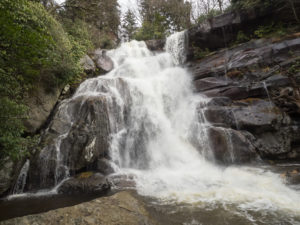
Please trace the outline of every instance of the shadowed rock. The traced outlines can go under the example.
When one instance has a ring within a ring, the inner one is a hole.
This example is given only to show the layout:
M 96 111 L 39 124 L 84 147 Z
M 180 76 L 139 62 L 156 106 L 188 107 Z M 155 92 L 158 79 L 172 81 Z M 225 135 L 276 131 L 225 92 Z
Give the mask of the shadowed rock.
M 110 129 L 106 98 L 99 96 L 79 96 L 62 102 L 51 123 L 46 133 L 43 137 L 42 143 L 47 146 L 34 156 L 36 157 L 32 161 L 28 177 L 29 181 L 27 187 L 29 190 L 43 188 L 48 188 L 52 187 L 69 174 L 73 174 L 79 171 L 91 169 L 95 169 L 97 160 L 108 157 L 108 152 L 110 137 Z
M 107 179 L 102 175 L 98 173 L 94 174 L 92 174 L 86 177 L 85 178 L 84 174 L 76 178 L 71 178 L 67 180 L 62 184 L 59 187 L 57 191 L 60 194 L 76 195 L 79 194 L 105 194 L 109 191 L 111 186 Z
M 211 149 L 213 152 L 214 156 L 217 161 L 225 164 L 240 163 L 245 163 L 250 162 L 257 157 L 255 146 L 251 143 L 256 139 L 250 133 L 246 131 L 242 132 L 231 129 L 222 128 L 218 127 L 211 127 L 208 131 L 208 135 L 210 143 Z

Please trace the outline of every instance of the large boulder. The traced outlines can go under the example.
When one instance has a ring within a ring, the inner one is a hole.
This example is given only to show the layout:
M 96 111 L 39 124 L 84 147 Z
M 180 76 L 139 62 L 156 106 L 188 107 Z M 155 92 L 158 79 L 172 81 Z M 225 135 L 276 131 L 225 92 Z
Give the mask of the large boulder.
M 165 39 L 159 39 L 157 40 L 146 40 L 145 43 L 149 50 L 154 51 L 163 51 L 164 49 L 165 43 Z
M 102 175 L 98 173 L 93 174 L 92 172 L 81 173 L 77 178 L 71 178 L 65 181 L 58 187 L 57 192 L 60 194 L 76 195 L 81 194 L 87 194 L 85 195 L 94 194 L 106 194 L 110 189 L 111 185 L 106 178 Z
M 298 126 L 292 124 L 291 119 L 287 114 L 283 112 L 271 102 L 260 99 L 245 99 L 235 102 L 230 105 L 221 106 L 215 105 L 209 106 L 202 111 L 207 121 L 214 126 L 221 127 L 217 134 L 214 129 L 209 132 L 211 136 L 213 144 L 213 150 L 217 152 L 216 156 L 224 157 L 226 154 L 226 148 L 218 150 L 218 146 L 224 146 L 227 139 L 225 139 L 226 135 L 231 137 L 235 137 L 235 132 L 240 132 L 244 135 L 245 130 L 249 133 L 251 137 L 252 147 L 255 146 L 256 152 L 264 158 L 276 159 L 285 159 L 298 157 L 297 151 L 292 154 L 292 143 L 297 145 L 299 139 L 298 135 L 293 135 L 294 131 L 298 130 Z M 229 128 L 236 129 L 236 131 L 228 129 Z
M 259 150 L 260 155 L 265 158 L 274 159 L 289 159 L 289 153 L 292 151 L 291 146 L 291 131 L 289 127 L 282 127 L 277 131 L 271 131 L 263 132 L 259 134 L 256 135 L 257 139 L 254 143 Z
M 41 151 L 37 153 L 33 159 L 29 171 L 27 189 L 31 190 L 36 189 L 52 187 L 69 174 L 74 174 L 80 171 L 91 169 L 97 169 L 97 161 L 104 158 L 109 158 L 108 153 L 110 137 L 110 129 L 107 104 L 106 98 L 102 96 L 79 96 L 63 101 L 60 105 L 55 115 L 42 139 L 41 144 L 45 146 Z
M 210 147 L 214 155 L 215 160 L 221 163 L 228 164 L 237 163 L 237 164 L 250 162 L 258 157 L 255 146 L 252 144 L 255 139 L 249 132 L 243 131 L 236 131 L 236 130 L 219 127 L 210 127 L 208 130 L 208 136 L 210 144 Z
M 101 49 L 97 49 L 93 54 L 93 59 L 96 63 L 97 68 L 106 71 L 104 72 L 108 72 L 110 71 L 114 68 L 114 64 L 112 60 L 107 54 L 107 50 Z
M 290 118 L 271 102 L 260 99 L 251 98 L 249 99 L 244 99 L 236 102 L 230 106 L 209 106 L 204 109 L 204 115 L 208 122 L 215 125 L 219 125 L 232 128 L 252 131 L 254 132 L 270 130 L 276 130 L 283 126 L 290 125 Z

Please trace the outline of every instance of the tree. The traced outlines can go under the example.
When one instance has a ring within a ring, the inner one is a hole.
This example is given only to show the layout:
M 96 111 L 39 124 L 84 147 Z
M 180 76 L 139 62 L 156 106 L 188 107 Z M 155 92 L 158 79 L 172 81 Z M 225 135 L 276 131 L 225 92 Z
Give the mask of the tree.
M 118 2 L 117 0 L 67 0 L 63 6 L 65 10 L 61 11 L 61 17 L 71 19 L 73 22 L 77 20 L 81 20 L 88 24 L 89 29 L 93 42 L 96 47 L 106 47 L 100 45 L 108 45 L 106 42 L 113 40 L 117 41 L 120 22 L 120 14 Z
M 142 27 L 138 30 L 139 38 L 144 40 L 161 37 L 162 38 L 171 33 L 188 28 L 191 24 L 190 20 L 191 14 L 191 6 L 189 2 L 182 0 L 140 0 L 139 3 L 140 10 L 140 14 L 142 19 Z
M 38 2 L 23 0 L 1 0 L 0 3 L 0 101 L 0 169 L 5 159 L 17 159 L 24 153 L 32 139 L 27 141 L 23 124 L 23 119 L 27 118 L 27 108 L 23 97 L 34 95 L 36 89 L 42 85 L 47 86 L 51 91 L 51 87 L 60 85 L 61 86 L 75 77 L 81 71 L 78 63 L 84 50 L 80 44 L 70 38 L 61 25 L 55 18 L 46 11 L 43 5 Z
M 127 41 L 132 40 L 135 32 L 137 28 L 137 24 L 135 15 L 134 14 L 131 10 L 128 10 L 125 15 L 122 22 L 122 26 L 123 38 Z

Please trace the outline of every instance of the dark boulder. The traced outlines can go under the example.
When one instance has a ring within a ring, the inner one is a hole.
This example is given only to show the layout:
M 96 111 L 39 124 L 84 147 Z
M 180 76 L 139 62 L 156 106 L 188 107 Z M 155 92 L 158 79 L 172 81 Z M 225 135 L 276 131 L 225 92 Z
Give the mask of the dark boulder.
M 89 175 L 91 176 L 85 177 L 85 174 L 76 178 L 71 178 L 63 182 L 58 188 L 57 192 L 60 194 L 76 195 L 81 194 L 105 194 L 110 190 L 111 186 L 110 182 L 102 175 L 98 173 L 94 174 Z
M 104 158 L 97 160 L 96 165 L 97 163 L 96 170 L 105 175 L 111 174 L 115 171 L 114 170 L 111 163 L 108 159 Z
M 47 188 L 53 187 L 58 182 L 69 174 L 73 174 L 79 171 L 95 167 L 97 160 L 108 157 L 108 153 L 110 137 L 110 129 L 107 105 L 105 97 L 97 96 L 80 96 L 63 101 L 60 106 L 42 139 L 42 145 L 46 146 L 39 152 L 35 156 L 31 161 L 32 162 L 29 171 L 27 189 L 32 190 L 32 189 Z
M 157 40 L 147 40 L 145 41 L 146 45 L 147 46 L 149 50 L 154 51 L 163 51 L 164 49 L 165 43 L 165 39 L 159 39 Z
M 285 127 L 281 127 L 280 130 L 276 131 L 270 131 L 261 133 L 256 135 L 257 139 L 254 143 L 255 145 L 259 150 L 258 150 L 260 155 L 264 158 L 275 159 L 285 159 L 289 158 L 288 155 L 291 151 L 291 131 L 289 127 L 283 128 Z
M 243 129 L 250 130 L 254 132 L 261 132 L 269 130 L 273 130 L 275 131 L 279 129 L 283 126 L 286 126 L 290 124 L 290 118 L 271 102 L 260 99 L 246 99 L 239 101 L 247 104 L 243 107 L 233 107 L 232 110 L 235 122 L 236 122 L 239 129 Z
M 232 104 L 232 100 L 230 98 L 226 97 L 213 97 L 215 98 L 211 98 L 207 104 L 208 107 L 213 106 L 230 106 Z
M 246 130 L 254 132 L 261 132 L 269 130 L 276 130 L 283 126 L 290 125 L 290 118 L 271 102 L 260 99 L 252 99 L 244 99 L 237 102 L 230 106 L 209 106 L 203 110 L 206 120 L 212 124 L 218 124 L 227 127 L 233 127 L 231 128 Z
M 258 157 L 255 146 L 252 144 L 255 139 L 249 132 L 243 131 L 237 131 L 232 129 L 228 129 L 219 127 L 211 127 L 208 131 L 208 135 L 211 149 L 214 155 L 215 160 L 221 163 L 228 164 L 237 163 L 237 164 L 250 162 Z

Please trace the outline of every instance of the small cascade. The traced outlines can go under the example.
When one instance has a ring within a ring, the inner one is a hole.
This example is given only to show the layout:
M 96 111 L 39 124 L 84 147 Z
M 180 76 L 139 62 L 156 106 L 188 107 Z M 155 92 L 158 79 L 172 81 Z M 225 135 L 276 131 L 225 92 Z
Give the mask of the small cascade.
M 232 136 L 228 129 L 224 128 L 223 130 L 226 140 L 226 145 L 227 151 L 229 154 L 229 162 L 227 163 L 233 163 L 235 162 L 235 158 L 233 145 L 232 140 Z
M 55 145 L 56 157 L 56 163 L 54 177 L 55 175 L 54 179 L 55 181 L 54 186 L 58 185 L 61 181 L 69 177 L 70 174 L 68 166 L 64 164 L 63 160 L 63 156 L 60 150 L 62 140 L 67 137 L 68 133 L 68 131 L 66 134 L 60 135 L 56 141 Z
M 272 108 L 273 104 L 272 106 L 272 102 L 270 94 L 268 90 L 268 88 L 266 83 L 264 80 L 263 85 L 269 100 L 270 104 L 270 108 Z
M 182 31 L 182 32 L 175 33 L 166 40 L 165 50 L 171 54 L 175 65 L 181 65 L 186 62 L 187 56 L 186 51 L 187 53 L 188 43 L 187 33 L 186 31 Z
M 27 176 L 30 164 L 30 161 L 27 159 L 21 170 L 16 182 L 13 190 L 13 194 L 19 194 L 23 193 L 26 183 Z
M 234 110 L 232 108 L 231 111 L 235 124 L 237 130 L 240 130 L 240 126 L 235 114 Z

